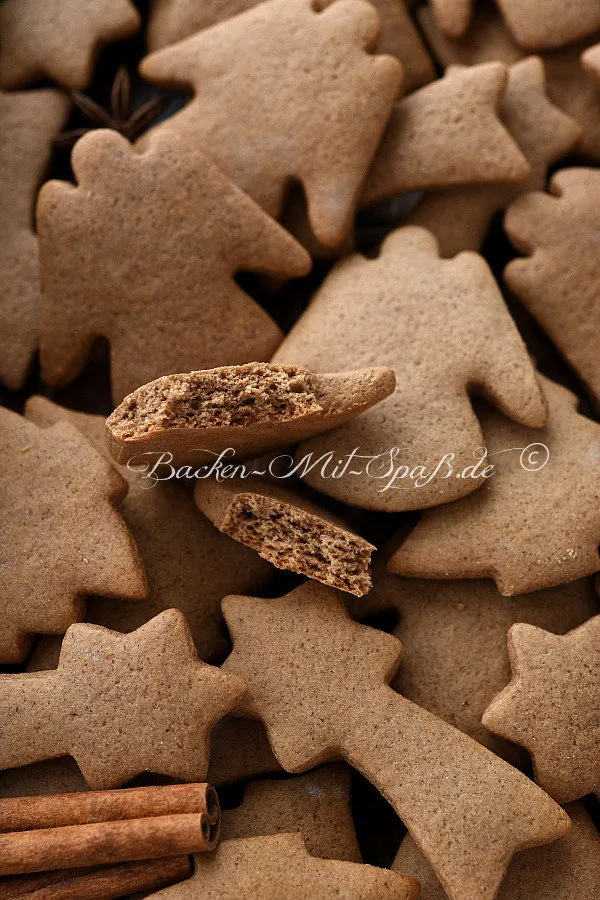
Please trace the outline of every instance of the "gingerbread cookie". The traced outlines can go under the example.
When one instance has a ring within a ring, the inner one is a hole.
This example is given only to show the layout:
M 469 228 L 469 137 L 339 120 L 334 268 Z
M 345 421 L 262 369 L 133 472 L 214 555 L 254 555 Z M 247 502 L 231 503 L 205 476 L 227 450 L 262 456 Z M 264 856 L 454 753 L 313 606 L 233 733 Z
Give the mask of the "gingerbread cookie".
M 237 808 L 223 811 L 221 826 L 221 839 L 226 840 L 299 831 L 304 837 L 307 849 L 311 856 L 357 862 L 362 860 L 354 828 L 350 804 L 350 768 L 342 763 L 334 763 L 292 779 L 277 779 L 251 782 L 245 789 L 242 803 Z
M 279 569 L 289 570 L 360 597 L 369 591 L 371 584 L 369 569 L 370 557 L 375 547 L 351 529 L 341 517 L 328 512 L 289 487 L 262 478 L 250 477 L 242 479 L 219 481 L 214 479 L 198 482 L 194 495 L 197 506 L 219 530 L 241 543 L 253 549 Z
M 516 42 L 526 50 L 552 49 L 579 40 L 600 28 L 600 8 L 595 0 L 579 0 L 575 3 L 565 3 L 561 0 L 495 0 Z M 459 38 L 465 35 L 473 15 L 473 0 L 429 0 L 440 31 L 449 38 Z
M 527 50 L 550 50 L 582 39 L 600 29 L 600 4 L 595 0 L 578 0 L 574 3 L 561 0 L 495 0 L 510 30 L 519 44 Z
M 600 81 L 600 43 L 591 46 L 581 55 L 581 61 L 584 68 L 591 76 L 593 78 Z
M 396 373 L 397 392 L 358 419 L 301 445 L 295 461 L 309 460 L 299 471 L 310 485 L 351 505 L 386 511 L 421 508 L 449 501 L 481 486 L 482 478 L 456 477 L 477 462 L 474 453 L 484 440 L 469 398 L 469 389 L 478 384 L 504 411 L 518 421 L 537 427 L 544 423 L 547 411 L 527 352 L 506 309 L 494 278 L 481 257 L 467 252 L 451 260 L 440 260 L 434 236 L 422 228 L 401 228 L 386 237 L 378 257 L 370 260 L 358 255 L 346 258 L 331 271 L 305 312 L 275 354 L 274 361 L 284 364 L 299 364 L 316 371 L 378 361 L 390 365 Z M 332 468 L 322 471 L 323 454 L 331 454 L 334 461 L 346 459 L 346 474 L 338 478 L 326 477 Z M 356 447 L 358 456 L 348 458 Z
M 586 49 L 598 42 L 600 35 L 595 34 L 576 44 L 571 44 L 543 54 L 543 60 L 546 73 L 548 95 L 551 102 L 577 121 L 582 130 L 578 148 L 585 159 L 600 160 L 600 89 L 589 64 L 582 63 L 582 55 Z M 428 42 L 441 65 L 446 66 L 453 64 L 474 65 L 499 59 L 509 65 L 524 57 L 527 53 L 515 41 L 495 7 L 487 2 L 477 5 L 472 23 L 465 36 L 455 42 L 443 36 L 436 27 L 429 10 L 424 7 L 419 9 L 418 17 Z
M 357 416 L 392 393 L 395 386 L 394 373 L 387 366 L 332 374 L 316 375 L 299 367 L 259 363 L 250 363 L 242 366 L 228 366 L 164 377 L 140 388 L 127 397 L 106 421 L 107 443 L 112 456 L 118 463 L 143 464 L 145 455 L 152 462 L 162 453 L 169 453 L 168 463 L 176 466 L 208 464 L 223 451 L 230 450 L 229 462 L 263 454 L 329 430 Z
M 116 403 L 136 387 L 166 373 L 219 364 L 233 364 L 270 357 L 282 335 L 272 318 L 235 284 L 236 272 L 250 270 L 283 276 L 303 275 L 311 267 L 307 252 L 210 163 L 201 151 L 170 132 L 153 135 L 142 154 L 114 131 L 102 130 L 85 135 L 76 145 L 71 158 L 78 186 L 56 181 L 47 182 L 40 193 L 37 210 L 42 288 L 41 361 L 43 379 L 55 386 L 66 385 L 82 371 L 94 338 L 101 334 L 110 341 L 113 396 Z M 143 214 L 144 228 L 138 227 Z
M 528 160 L 531 169 L 529 177 L 523 182 L 515 185 L 494 185 L 457 187 L 428 194 L 408 216 L 406 223 L 428 228 L 437 236 L 442 256 L 450 257 L 464 249 L 479 250 L 489 229 L 493 216 L 525 191 L 541 190 L 545 187 L 549 165 L 557 161 L 573 148 L 580 136 L 581 130 L 577 123 L 551 103 L 546 96 L 544 66 L 538 57 L 529 57 L 510 66 L 507 87 L 500 108 L 502 119 Z
M 306 194 L 311 229 L 322 244 L 336 246 L 349 232 L 361 188 L 400 87 L 401 66 L 395 58 L 370 53 L 379 32 L 379 17 L 372 6 L 364 2 L 335 2 L 322 11 L 315 11 L 310 0 L 268 0 L 250 10 L 147 57 L 139 66 L 144 77 L 161 84 L 191 86 L 197 92 L 190 103 L 158 128 L 182 132 L 207 151 L 218 167 L 254 198 L 271 215 L 279 217 L 290 181 L 300 181 Z
M 45 89 L 33 91 L 9 93 L 0 91 L 0 231 L 3 237 L 0 253 L 0 378 L 11 390 L 23 387 L 39 338 L 38 316 L 39 312 L 38 242 L 32 227 L 33 211 L 36 193 L 50 157 L 52 139 L 60 130 L 68 114 L 69 104 L 68 98 L 56 90 Z M 0 18 L 4 7 L 0 5 Z
M 44 431 L 9 410 L 0 409 L 0 449 L 3 462 L 0 480 L 3 516 L 0 526 L 0 593 L 3 599 L 4 623 L 0 645 L 0 662 L 19 662 L 26 657 L 34 633 L 64 633 L 70 624 L 83 617 L 85 595 L 106 595 L 122 599 L 143 600 L 147 594 L 146 581 L 138 551 L 126 526 L 114 506 L 125 497 L 126 483 L 71 425 L 62 424 Z
M 531 171 L 526 159 L 499 118 L 498 109 L 507 81 L 507 67 L 500 63 L 488 63 L 470 68 L 450 68 L 442 78 L 420 89 L 396 104 L 365 184 L 361 202 L 367 205 L 413 190 L 441 188 L 459 184 L 476 184 L 523 181 Z
M 214 853 L 195 855 L 195 872 L 192 878 L 151 895 L 147 900 L 227 900 L 265 900 L 269 898 L 289 898 L 295 900 L 351 900 L 417 900 L 419 889 L 418 882 L 399 873 L 356 863 L 319 859 L 308 854 L 302 834 L 282 834 L 272 836 L 223 841 Z M 209 864 L 205 864 L 204 858 L 210 857 Z
M 200 656 L 208 662 L 220 662 L 229 647 L 220 607 L 223 596 L 232 591 L 262 590 L 274 572 L 271 566 L 253 552 L 219 532 L 196 508 L 190 491 L 180 482 L 155 483 L 149 490 L 147 482 L 140 482 L 135 472 L 121 467 L 120 472 L 130 482 L 130 490 L 120 504 L 120 510 L 140 550 L 148 580 L 149 596 L 144 604 L 130 603 L 103 598 L 88 604 L 88 621 L 121 631 L 132 631 L 166 608 L 178 608 L 185 614 Z M 105 420 L 101 417 L 66 410 L 41 397 L 28 399 L 25 411 L 27 418 L 44 428 L 64 420 L 76 426 L 98 451 L 108 456 L 105 438 Z M 42 667 L 55 667 L 56 661 Z
M 281 771 L 281 767 L 273 755 L 264 728 L 260 722 L 227 715 L 216 723 L 210 734 L 210 758 L 206 780 L 217 787 Z M 44 761 L 0 772 L 0 796 L 14 796 L 37 795 L 49 793 L 67 793 L 88 788 L 79 768 L 71 757 L 64 756 L 57 759 Z M 53 636 L 42 636 L 28 659 L 27 672 L 38 672 L 56 669 L 58 665 L 62 640 Z
M 226 785 L 274 772 L 281 772 L 281 767 L 272 753 L 264 727 L 260 722 L 226 715 L 214 728 L 211 735 L 210 762 L 206 780 L 216 786 Z
M 309 581 L 282 598 L 264 600 L 253 597 L 226 597 L 222 607 L 235 647 L 221 669 L 243 677 L 249 688 L 241 707 L 247 714 L 264 720 L 274 754 L 287 771 L 302 771 L 328 759 L 343 757 L 373 782 L 394 808 L 419 843 L 451 897 L 462 900 L 493 896 L 512 854 L 519 848 L 553 840 L 568 831 L 568 817 L 529 779 L 459 731 L 399 695 L 387 686 L 397 667 L 402 644 L 392 636 L 351 621 L 336 591 Z
M 199 0 L 152 0 L 147 31 L 147 43 L 149 51 L 155 51 L 184 39 L 199 31 L 235 16 L 256 5 L 257 0 Z
M 433 13 L 431 5 L 419 6 L 416 12 L 417 19 L 432 53 L 442 67 L 456 64 L 473 66 L 494 61 L 499 61 L 511 65 L 523 58 L 527 53 L 516 42 L 493 3 L 485 2 L 476 4 L 468 29 L 459 38 L 451 39 L 441 30 Z
M 568 834 L 553 843 L 520 851 L 512 859 L 497 895 L 497 900 L 582 900 L 595 896 L 600 879 L 600 854 L 598 850 L 598 831 L 582 803 L 572 803 L 565 808 L 572 821 L 572 827 Z M 410 835 L 406 835 L 392 865 L 393 870 L 408 874 L 418 880 L 421 886 L 420 900 L 444 900 L 447 896 L 427 861 Z
M 587 48 L 597 42 L 600 36 L 596 34 L 592 38 L 580 43 L 568 46 L 544 55 L 544 63 L 547 75 L 549 98 L 558 106 L 578 121 L 582 129 L 582 135 L 578 145 L 579 152 L 586 161 L 592 160 L 596 162 L 600 162 L 600 86 L 589 68 L 583 64 L 582 57 Z
M 151 52 L 188 37 L 198 31 L 216 24 L 257 5 L 258 0 L 200 0 L 153 0 L 148 28 L 148 47 Z M 381 17 L 381 27 L 376 46 L 378 52 L 396 56 L 402 62 L 403 78 L 403 88 L 407 93 L 434 79 L 435 73 L 431 60 L 403 0 L 371 0 Z M 321 0 L 318 8 L 323 9 L 332 0 Z
M 600 358 L 598 338 L 600 331 L 600 305 L 598 297 L 596 260 L 600 251 L 600 171 L 589 168 L 573 168 L 559 171 L 550 182 L 550 196 L 542 193 L 527 194 L 511 205 L 505 217 L 505 229 L 518 250 L 529 255 L 527 259 L 514 260 L 504 269 L 504 277 L 509 287 L 522 301 L 555 343 L 587 387 L 596 403 L 600 407 Z
M 389 563 L 390 570 L 398 574 L 430 578 L 493 578 L 501 594 L 508 596 L 558 585 L 600 571 L 600 425 L 576 412 L 577 398 L 565 388 L 544 378 L 543 383 L 549 407 L 548 425 L 536 431 L 522 427 L 491 411 L 482 412 L 481 419 L 488 456 L 496 471 L 482 490 L 440 509 L 428 510 Z
M 97 52 L 103 44 L 122 39 L 134 34 L 140 26 L 141 18 L 131 0 L 16 0 L 5 0 L 0 5 L 0 88 L 16 88 L 45 77 L 53 80 L 66 87 L 84 89 L 91 78 Z
M 119 786 L 141 772 L 149 771 L 191 781 L 203 781 L 207 772 L 210 728 L 238 701 L 246 688 L 241 680 L 203 663 L 198 657 L 184 617 L 178 610 L 167 610 L 128 636 L 89 624 L 71 625 L 63 641 L 58 668 L 50 672 L 0 675 L 0 719 L 4 736 L 0 748 L 0 768 L 6 769 L 68 754 L 74 757 L 90 787 L 98 789 Z
M 346 606 L 353 617 L 363 617 L 392 609 L 399 617 L 392 633 L 403 642 L 403 654 L 398 671 L 391 682 L 392 687 L 405 697 L 443 719 L 515 765 L 526 764 L 526 757 L 522 750 L 492 733 L 480 723 L 485 709 L 510 678 L 510 666 L 506 644 L 506 632 L 515 622 L 525 622 L 562 634 L 579 625 L 599 610 L 599 601 L 591 578 L 576 580 L 567 585 L 508 598 L 501 596 L 491 580 L 439 581 L 400 577 L 386 571 L 386 564 L 400 538 L 395 538 L 377 557 L 373 567 L 373 588 L 366 596 L 357 600 L 347 599 Z
M 443 34 L 450 38 L 456 39 L 462 36 L 468 28 L 473 12 L 473 0 L 430 0 L 430 4 L 435 20 Z
M 591 793 L 600 791 L 600 619 L 599 614 L 565 635 L 557 635 L 528 624 L 514 624 L 508 634 L 508 645 L 514 679 L 492 702 L 483 715 L 483 724 L 492 731 L 525 747 L 531 753 L 536 780 L 549 794 L 563 804 Z

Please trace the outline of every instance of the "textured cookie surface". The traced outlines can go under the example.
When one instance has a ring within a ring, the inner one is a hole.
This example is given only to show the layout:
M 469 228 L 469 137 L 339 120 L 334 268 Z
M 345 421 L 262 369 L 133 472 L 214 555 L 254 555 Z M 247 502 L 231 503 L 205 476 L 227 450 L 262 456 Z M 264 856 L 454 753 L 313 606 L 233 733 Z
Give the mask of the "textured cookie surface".
M 572 828 L 566 836 L 549 844 L 520 851 L 512 859 L 497 895 L 497 900 L 584 900 L 595 895 L 600 878 L 600 854 L 598 850 L 598 832 L 593 821 L 583 805 L 579 803 L 572 803 L 565 808 L 572 821 Z M 403 841 L 391 869 L 410 875 L 419 881 L 421 887 L 420 900 L 444 900 L 447 896 L 431 868 L 409 834 Z
M 51 180 L 41 190 L 37 208 L 42 286 L 41 361 L 43 378 L 52 385 L 63 385 L 75 379 L 86 361 L 93 338 L 100 334 L 110 341 L 112 389 L 115 402 L 140 385 L 166 373 L 219 364 L 232 364 L 268 357 L 278 345 L 282 333 L 272 319 L 234 281 L 239 270 L 286 276 L 305 274 L 311 264 L 306 251 L 210 163 L 203 153 L 169 132 L 155 135 L 141 154 L 113 130 L 99 130 L 84 136 L 73 150 L 72 163 L 78 186 Z
M 534 427 L 544 424 L 545 405 L 524 345 L 507 311 L 492 275 L 480 255 L 464 253 L 451 260 L 441 260 L 432 233 L 420 228 L 401 228 L 387 236 L 377 259 L 367 259 L 357 254 L 346 258 L 333 269 L 275 355 L 277 363 L 303 365 L 316 371 L 378 361 L 395 369 L 396 393 L 352 422 L 301 445 L 295 459 L 319 460 L 323 454 L 332 453 L 334 459 L 343 458 L 357 448 L 360 455 L 378 457 L 372 462 L 355 458 L 347 468 L 363 474 L 346 474 L 339 478 L 322 477 L 320 464 L 307 471 L 306 482 L 322 491 L 352 505 L 387 511 L 421 508 L 445 502 L 477 489 L 483 479 L 455 477 L 475 462 L 474 453 L 484 441 L 467 392 L 477 384 L 507 414 Z M 454 453 L 452 477 L 442 459 Z
M 3 237 L 0 252 L 0 378 L 10 389 L 19 389 L 23 384 L 39 339 L 39 298 L 38 243 L 32 227 L 35 194 L 51 155 L 51 140 L 59 131 L 66 118 L 69 106 L 68 99 L 59 92 L 51 89 L 9 93 L 0 90 L 0 231 Z
M 487 450 L 496 470 L 480 491 L 443 508 L 427 511 L 389 563 L 390 569 L 398 574 L 430 578 L 493 578 L 502 594 L 509 596 L 565 583 L 600 570 L 600 425 L 576 412 L 577 398 L 563 387 L 544 379 L 544 389 L 549 405 L 549 419 L 546 427 L 536 431 L 518 426 L 497 413 L 487 412 L 481 416 Z
M 226 450 L 228 463 L 278 449 L 323 432 L 353 418 L 391 394 L 395 386 L 394 372 L 386 366 L 335 374 L 318 375 L 298 367 L 261 363 L 251 363 L 243 366 L 230 366 L 163 377 L 140 388 L 125 399 L 107 420 L 106 429 L 108 446 L 114 459 L 121 463 L 143 463 L 145 456 L 153 461 L 162 451 L 168 451 L 174 465 L 207 463 Z
M 146 581 L 137 549 L 123 520 L 114 507 L 126 494 L 126 483 L 71 425 L 61 424 L 46 430 L 38 428 L 15 413 L 0 408 L 0 449 L 3 462 L 0 477 L 2 517 L 0 523 L 0 592 L 3 604 L 3 626 L 0 644 L 1 662 L 16 662 L 25 658 L 34 633 L 64 633 L 69 625 L 83 617 L 85 595 L 93 594 L 138 600 L 146 597 Z
M 518 146 L 498 117 L 498 108 L 506 85 L 507 71 L 503 64 L 494 62 L 470 68 L 450 68 L 444 77 L 420 89 L 396 104 L 365 184 L 361 202 L 366 205 L 413 190 L 448 187 L 452 185 L 522 181 L 529 173 L 529 166 Z
M 181 0 L 153 0 L 148 29 L 148 48 L 153 51 L 183 39 L 202 29 L 207 28 L 257 5 L 259 0 Z M 404 3 L 397 0 L 371 0 L 381 17 L 381 29 L 376 45 L 377 52 L 395 55 L 401 61 L 403 76 L 402 84 L 405 91 L 409 92 L 432 80 L 436 76 L 432 62 Z M 321 0 L 319 8 L 324 8 L 333 0 Z
M 573 148 L 582 131 L 576 122 L 547 99 L 543 62 L 538 57 L 529 57 L 509 67 L 507 87 L 500 106 L 500 112 L 503 121 L 525 155 L 530 166 L 530 175 L 518 184 L 463 186 L 432 192 L 423 199 L 407 218 L 406 223 L 429 228 L 437 237 L 442 255 L 450 257 L 463 250 L 479 250 L 495 214 L 524 192 L 543 189 L 546 184 L 548 166 L 557 161 Z
M 155 900 L 195 900 L 200 897 L 210 900 L 264 900 L 284 897 L 293 900 L 312 900 L 316 897 L 328 900 L 417 900 L 419 889 L 417 882 L 396 872 L 356 863 L 319 859 L 308 854 L 302 834 L 282 834 L 272 836 L 223 841 L 214 853 L 197 855 L 195 859 L 195 873 L 192 878 L 149 896 Z
M 371 554 L 375 547 L 355 532 L 338 516 L 332 515 L 288 486 L 255 477 L 219 482 L 213 479 L 198 483 L 195 489 L 195 500 L 197 505 L 219 530 L 256 551 L 279 569 L 289 570 L 359 596 L 366 593 L 371 585 L 369 566 Z
M 142 604 L 97 597 L 88 604 L 87 620 L 123 632 L 132 631 L 165 609 L 176 608 L 184 613 L 200 656 L 207 662 L 219 662 L 229 647 L 220 607 L 221 600 L 228 592 L 262 590 L 275 570 L 252 551 L 222 534 L 199 512 L 186 485 L 174 480 L 153 483 L 141 474 L 123 467 L 118 470 L 130 485 L 127 495 L 121 502 L 119 509 L 140 551 L 148 579 L 148 599 Z M 98 451 L 108 456 L 105 438 L 105 421 L 103 417 L 74 412 L 54 404 L 42 397 L 31 397 L 26 405 L 25 412 L 28 419 L 45 428 L 64 420 L 77 427 Z
M 550 186 L 550 195 L 541 193 L 527 194 L 510 206 L 505 218 L 505 229 L 518 250 L 529 255 L 527 259 L 514 260 L 505 268 L 504 276 L 507 283 L 535 317 L 587 386 L 596 403 L 600 407 L 600 310 L 597 261 L 600 250 L 600 171 L 583 167 L 562 170 L 553 177 Z
M 124 38 L 134 33 L 140 26 L 140 16 L 131 0 L 33 0 L 5 0 L 0 6 L 0 87 L 10 88 L 19 87 L 35 80 L 49 78 L 64 86 L 81 89 L 85 87 L 91 78 L 97 50 L 104 43 Z
M 235 809 L 222 811 L 221 840 L 243 838 L 297 831 L 303 835 L 310 855 L 325 858 L 358 862 L 362 860 L 353 824 L 350 803 L 350 768 L 342 763 L 333 763 L 298 777 L 250 782 L 245 789 L 242 803 Z
M 600 29 L 600 7 L 596 0 L 496 0 L 509 28 L 520 45 L 529 50 L 552 49 L 581 39 Z
M 515 850 L 554 839 L 568 831 L 568 819 L 560 809 L 526 777 L 457 730 L 400 696 L 387 686 L 398 665 L 401 644 L 392 636 L 352 621 L 345 611 L 339 593 L 310 581 L 285 596 L 274 599 L 232 596 L 224 599 L 223 609 L 235 647 L 221 668 L 239 675 L 248 684 L 248 693 L 241 704 L 248 714 L 264 720 L 274 754 L 287 771 L 302 771 L 328 759 L 344 758 L 373 782 L 391 804 L 421 846 L 452 898 L 493 897 L 509 860 Z
M 536 781 L 552 796 L 563 804 L 600 790 L 600 616 L 596 616 L 565 635 L 557 635 L 531 625 L 516 624 L 509 630 L 508 643 L 514 679 L 492 702 L 484 714 L 483 723 L 491 730 L 527 748 L 532 756 Z
M 365 597 L 355 600 L 348 598 L 346 605 L 353 617 L 362 617 L 393 609 L 399 616 L 393 632 L 403 643 L 403 653 L 399 668 L 391 683 L 399 693 L 463 731 L 516 766 L 526 762 L 525 752 L 491 732 L 480 723 L 483 713 L 493 698 L 510 680 L 510 666 L 506 642 L 506 632 L 515 622 L 524 622 L 561 634 L 574 628 L 599 611 L 600 603 L 591 578 L 577 580 L 567 585 L 508 598 L 501 596 L 491 580 L 440 581 L 401 577 L 386 571 L 386 562 L 395 544 L 396 539 L 378 555 L 373 567 L 373 588 Z
M 362 0 L 340 0 L 318 13 L 308 0 L 268 0 L 246 12 L 147 57 L 140 66 L 143 76 L 154 82 L 194 87 L 197 92 L 190 104 L 158 128 L 184 132 L 208 152 L 219 168 L 251 195 L 268 212 L 278 218 L 290 180 L 301 182 L 306 194 L 310 224 L 316 237 L 325 245 L 336 246 L 348 233 L 360 190 L 400 86 L 401 67 L 396 58 L 368 53 L 379 33 L 379 18 L 374 8 Z
M 0 767 L 5 769 L 67 754 L 73 755 L 90 787 L 99 789 L 118 786 L 146 770 L 190 781 L 203 781 L 208 767 L 208 735 L 214 723 L 229 711 L 246 689 L 242 681 L 204 663 L 198 657 L 184 617 L 178 610 L 167 610 L 127 636 L 93 625 L 71 625 L 62 646 L 58 668 L 54 671 L 0 676 L 0 718 L 3 730 Z

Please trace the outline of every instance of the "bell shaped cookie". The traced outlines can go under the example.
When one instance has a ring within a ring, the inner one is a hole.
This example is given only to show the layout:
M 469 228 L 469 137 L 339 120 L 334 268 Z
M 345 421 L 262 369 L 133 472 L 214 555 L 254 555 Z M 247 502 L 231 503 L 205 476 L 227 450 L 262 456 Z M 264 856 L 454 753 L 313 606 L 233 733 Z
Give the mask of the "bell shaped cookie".
M 344 259 L 330 272 L 305 312 L 274 355 L 274 362 L 306 366 L 314 371 L 377 363 L 390 366 L 396 374 L 396 392 L 354 421 L 302 444 L 296 454 L 296 473 L 324 493 L 355 506 L 384 511 L 397 511 L 438 505 L 470 492 L 483 484 L 470 467 L 477 464 L 476 454 L 483 442 L 481 429 L 471 404 L 470 393 L 482 392 L 518 422 L 537 428 L 545 422 L 546 408 L 528 353 L 512 321 L 494 279 L 483 258 L 473 253 L 463 253 L 451 260 L 441 260 L 433 234 L 421 228 L 401 228 L 387 236 L 377 258 L 371 260 L 357 254 Z
M 495 467 L 482 490 L 436 510 L 427 510 L 389 563 L 391 571 L 402 575 L 444 579 L 489 577 L 494 579 L 501 594 L 509 596 L 562 584 L 600 571 L 600 425 L 577 413 L 577 397 L 563 387 L 544 378 L 543 383 L 549 407 L 547 427 L 536 431 L 520 426 L 491 410 L 481 415 L 488 461 Z

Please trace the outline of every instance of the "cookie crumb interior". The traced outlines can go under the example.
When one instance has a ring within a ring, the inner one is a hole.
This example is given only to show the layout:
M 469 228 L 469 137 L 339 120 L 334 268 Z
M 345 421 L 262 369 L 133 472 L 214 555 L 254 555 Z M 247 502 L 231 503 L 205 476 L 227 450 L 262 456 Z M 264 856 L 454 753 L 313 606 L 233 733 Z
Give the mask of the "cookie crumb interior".
M 292 508 L 281 502 L 254 494 L 242 494 L 237 497 L 229 508 L 227 520 L 222 527 L 223 531 L 239 542 L 253 549 L 278 568 L 293 571 L 360 597 L 367 593 L 371 586 L 369 567 L 373 547 L 361 537 L 305 511 Z
M 253 363 L 240 366 L 232 366 L 163 377 L 138 389 L 126 398 L 106 421 L 115 436 L 126 439 L 170 428 L 188 427 L 203 428 L 211 427 L 242 426 L 250 424 L 287 421 L 323 411 L 313 387 L 313 379 L 310 373 L 298 367 L 264 363 Z

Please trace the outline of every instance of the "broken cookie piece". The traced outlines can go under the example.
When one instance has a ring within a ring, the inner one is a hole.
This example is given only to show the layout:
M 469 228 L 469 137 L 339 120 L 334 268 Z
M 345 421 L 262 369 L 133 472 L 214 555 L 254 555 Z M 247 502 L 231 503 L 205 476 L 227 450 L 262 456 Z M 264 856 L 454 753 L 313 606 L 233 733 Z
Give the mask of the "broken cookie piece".
M 208 370 L 165 376 L 139 388 L 127 397 L 106 421 L 107 439 L 112 457 L 121 464 L 145 454 L 168 452 L 174 457 L 168 461 L 177 465 L 200 463 L 230 447 L 238 457 L 247 458 L 315 436 L 348 420 L 391 394 L 396 386 L 392 369 L 379 367 L 351 372 L 317 375 L 297 366 L 288 366 L 256 362 L 238 366 L 226 366 Z
M 241 543 L 254 549 L 264 558 L 280 569 L 290 570 L 357 596 L 365 595 L 371 588 L 369 565 L 371 554 L 376 548 L 347 527 L 344 521 L 303 498 L 295 491 L 256 477 L 239 480 L 218 481 L 214 479 L 198 482 L 195 492 L 196 504 L 219 530 Z

